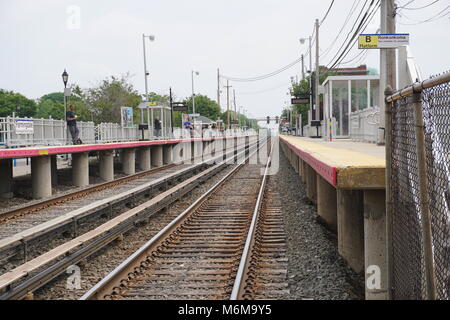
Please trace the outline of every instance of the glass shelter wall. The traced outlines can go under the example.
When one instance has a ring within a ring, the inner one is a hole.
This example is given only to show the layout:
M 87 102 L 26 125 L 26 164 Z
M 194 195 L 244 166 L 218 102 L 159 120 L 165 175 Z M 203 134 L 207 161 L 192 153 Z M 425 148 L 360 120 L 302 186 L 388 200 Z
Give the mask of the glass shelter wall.
M 331 76 L 326 79 L 324 83 L 325 89 L 325 100 L 326 120 L 335 119 L 336 125 L 335 131 L 332 136 L 343 137 L 349 137 L 351 134 L 350 120 L 351 114 L 379 106 L 379 81 L 378 76 Z

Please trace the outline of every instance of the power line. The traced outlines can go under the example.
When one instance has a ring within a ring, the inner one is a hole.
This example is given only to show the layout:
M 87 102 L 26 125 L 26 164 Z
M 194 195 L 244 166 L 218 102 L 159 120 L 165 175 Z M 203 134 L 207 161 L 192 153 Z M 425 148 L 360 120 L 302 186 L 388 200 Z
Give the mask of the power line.
M 448 6 L 438 13 L 430 18 L 421 21 L 419 20 L 412 19 L 403 14 L 401 16 L 406 18 L 412 21 L 415 21 L 415 23 L 400 23 L 398 24 L 407 25 L 418 25 L 423 23 L 432 22 L 443 18 L 449 14 L 450 14 L 450 11 L 446 12 L 445 11 L 450 8 L 450 5 Z
M 335 1 L 336 0 L 332 0 L 332 1 L 323 19 L 321 20 L 320 24 L 321 26 L 323 22 L 324 22 L 328 15 L 331 10 L 331 8 L 332 8 Z
M 404 5 L 400 6 L 402 7 L 397 7 L 397 9 L 401 9 L 405 8 L 410 4 L 416 1 L 417 0 L 412 0 L 410 1 Z
M 237 82 L 249 82 L 263 80 L 276 75 L 287 70 L 291 68 L 300 62 L 301 62 L 301 58 L 299 58 L 287 65 L 273 72 L 263 75 L 257 77 L 247 78 L 238 78 L 221 75 L 221 77 L 222 77 L 229 80 Z
M 440 1 L 441 0 L 436 0 L 427 5 L 421 7 L 417 7 L 411 8 L 403 6 L 404 7 L 397 7 L 397 11 L 398 9 L 409 10 L 418 10 L 426 8 L 431 6 L 436 3 Z
M 352 33 L 359 19 L 364 11 L 364 9 L 366 6 L 368 2 L 368 0 L 366 0 L 361 9 L 353 25 L 347 35 L 340 47 L 337 51 L 333 58 L 331 59 L 329 65 L 328 63 L 327 67 L 332 64 L 332 60 L 333 61 L 338 57 L 339 53 L 343 47 L 344 47 L 346 42 Z M 373 0 L 372 1 L 373 3 Z M 370 9 L 370 6 L 369 7 Z
M 372 8 L 371 8 L 373 4 L 374 1 L 372 1 L 362 20 L 360 21 L 359 25 L 346 47 L 342 52 L 338 59 L 335 60 L 335 61 L 330 68 L 332 69 L 338 65 L 339 65 L 342 60 L 347 56 L 352 49 L 354 44 L 357 42 L 359 33 L 364 31 L 373 18 L 376 12 L 380 6 L 380 0 L 378 0 L 377 4 Z M 368 12 L 372 9 L 370 13 Z M 329 66 L 328 64 L 327 67 Z
M 332 42 L 328 47 L 320 56 L 322 58 L 324 57 L 330 52 L 334 45 L 337 41 L 342 33 L 343 30 L 349 21 L 355 11 L 355 10 L 359 5 L 361 1 L 362 0 L 354 0 L 354 1 L 351 8 L 350 9 L 345 21 L 338 33 L 337 35 Z M 356 7 L 355 5 L 356 3 Z
M 370 23 L 374 16 L 375 16 L 376 12 L 380 7 L 381 5 L 379 0 L 376 5 L 373 9 L 369 16 L 364 23 L 366 23 L 365 24 L 358 33 L 360 33 L 364 32 L 367 27 Z M 336 66 L 339 66 L 344 63 L 340 62 L 351 52 L 352 48 L 354 48 L 355 45 L 358 40 L 358 34 L 357 34 L 354 40 L 350 46 L 348 51 L 347 52 L 339 61 Z M 363 59 L 359 59 L 358 62 L 362 60 Z M 366 51 L 367 54 L 368 52 L 368 50 L 364 50 Z M 350 60 L 353 61 L 353 59 Z M 349 62 L 348 60 L 347 63 Z

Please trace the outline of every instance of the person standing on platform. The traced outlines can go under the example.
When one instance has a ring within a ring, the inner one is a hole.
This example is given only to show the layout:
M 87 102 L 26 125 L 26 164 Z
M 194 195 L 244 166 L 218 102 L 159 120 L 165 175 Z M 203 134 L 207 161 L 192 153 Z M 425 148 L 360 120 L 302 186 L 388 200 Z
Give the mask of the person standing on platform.
M 69 106 L 69 111 L 66 112 L 66 119 L 68 128 L 70 132 L 72 138 L 73 144 L 82 144 L 81 139 L 79 139 L 79 129 L 77 128 L 76 119 L 77 118 L 74 112 L 75 107 L 72 105 Z
M 155 135 L 156 137 L 160 137 L 161 135 L 161 122 L 157 117 L 154 122 Z

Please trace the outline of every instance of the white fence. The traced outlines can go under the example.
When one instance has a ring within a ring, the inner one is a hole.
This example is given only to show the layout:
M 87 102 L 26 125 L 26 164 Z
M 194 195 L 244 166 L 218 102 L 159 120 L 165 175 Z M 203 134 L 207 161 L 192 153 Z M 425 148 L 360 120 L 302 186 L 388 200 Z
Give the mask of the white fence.
M 350 130 L 350 136 L 353 141 L 364 142 L 376 143 L 378 138 L 380 123 L 380 109 L 377 107 L 366 108 L 366 109 L 351 113 L 350 118 L 351 125 Z
M 9 148 L 35 146 L 54 146 L 71 144 L 70 134 L 67 129 L 65 133 L 65 124 L 63 120 L 8 117 L 0 117 L 0 148 Z M 101 123 L 96 125 L 92 122 L 87 122 L 77 121 L 77 126 L 79 130 L 79 136 L 84 144 L 108 143 L 132 141 L 137 141 L 142 139 L 142 133 L 136 125 L 129 127 L 123 127 L 116 123 Z M 200 137 L 216 137 L 220 136 L 224 133 L 228 136 L 235 136 L 250 135 L 252 131 L 245 131 L 238 129 L 227 130 L 223 133 L 216 130 L 208 129 L 196 132 L 188 130 L 184 130 L 176 129 L 175 133 L 175 137 L 181 138 Z M 148 129 L 144 134 L 144 139 L 148 140 L 163 139 L 169 139 L 174 137 L 169 127 L 161 131 L 163 136 L 155 137 L 149 137 Z
M 0 147 L 7 147 L 45 146 L 54 145 L 65 145 L 69 135 L 66 131 L 64 120 L 26 118 L 8 117 L 0 117 Z M 86 143 L 95 143 L 95 126 L 93 122 L 77 122 L 80 133 L 80 138 Z M 31 131 L 21 131 L 20 125 L 27 122 L 32 122 Z
M 49 146 L 66 145 L 71 143 L 70 134 L 67 129 L 63 120 L 27 118 L 7 117 L 0 117 L 0 147 L 12 148 L 16 147 L 39 146 Z M 87 122 L 77 121 L 77 126 L 79 130 L 79 136 L 83 143 L 88 144 L 116 142 L 139 140 L 139 132 L 137 125 L 130 128 L 122 128 L 120 125 L 112 123 L 103 123 L 96 126 L 93 122 Z M 32 122 L 31 130 L 29 133 L 25 131 L 20 130 L 21 123 L 27 122 Z

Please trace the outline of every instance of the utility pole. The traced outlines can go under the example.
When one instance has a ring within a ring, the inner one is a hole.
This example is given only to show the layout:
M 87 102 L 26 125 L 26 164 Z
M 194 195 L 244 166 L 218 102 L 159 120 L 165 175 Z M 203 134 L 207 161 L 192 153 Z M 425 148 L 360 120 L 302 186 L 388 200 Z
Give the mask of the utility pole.
M 217 72 L 217 103 L 219 106 L 220 108 L 220 72 L 218 67 Z
M 385 125 L 385 102 L 384 89 L 390 85 L 394 92 L 396 88 L 396 49 L 380 49 L 380 122 L 380 126 L 384 126 L 384 132 L 380 133 L 377 140 L 377 144 L 381 145 L 385 145 L 385 135 L 389 133 L 385 132 L 388 128 Z M 395 0 L 381 0 L 381 34 L 396 34 L 395 9 Z
M 304 56 L 302 53 L 301 57 L 302 69 L 302 80 L 306 79 L 305 78 L 304 65 Z
M 227 80 L 227 86 L 226 84 L 227 92 L 227 125 L 228 129 L 232 128 L 230 126 L 230 114 L 229 101 L 230 103 L 229 98 L 229 89 L 231 86 L 229 84 L 229 80 Z
M 170 86 L 169 91 L 169 98 L 171 113 L 171 131 L 173 135 L 173 124 L 174 126 L 173 119 L 173 103 L 172 90 Z M 183 124 L 180 126 L 183 127 Z
M 237 115 L 236 110 L 237 112 L 236 107 L 236 100 L 235 91 L 233 88 L 233 95 L 234 111 L 234 118 L 235 122 L 237 119 Z
M 386 183 L 386 217 L 385 215 L 386 225 L 386 271 L 381 273 L 383 276 L 380 283 L 387 283 L 382 289 L 386 289 L 386 293 L 383 297 L 379 296 L 378 298 L 392 299 L 393 275 L 393 241 L 392 226 L 393 222 L 392 209 L 392 203 L 393 203 L 391 186 L 389 182 L 391 178 L 392 166 L 392 162 L 391 149 L 392 145 L 391 128 L 391 119 L 392 115 L 386 113 L 386 111 L 390 112 L 390 110 L 386 110 L 385 95 L 385 90 L 395 91 L 396 83 L 396 70 L 395 49 L 380 49 L 380 94 L 379 98 L 380 108 L 380 128 L 377 140 L 377 145 L 385 145 L 385 154 L 386 166 L 385 175 Z M 395 5 L 394 0 L 381 0 L 381 28 L 380 33 L 383 34 L 396 33 L 395 10 Z
M 312 38 L 313 37 L 309 36 L 309 67 L 310 75 L 309 80 L 310 98 L 310 111 L 308 117 L 308 125 L 310 125 L 312 119 L 313 105 L 313 98 L 311 94 L 312 92 Z
M 319 21 L 320 20 L 316 19 L 316 67 L 315 88 L 315 120 L 320 120 L 320 103 L 319 96 L 320 98 L 319 91 L 320 74 L 319 57 Z

